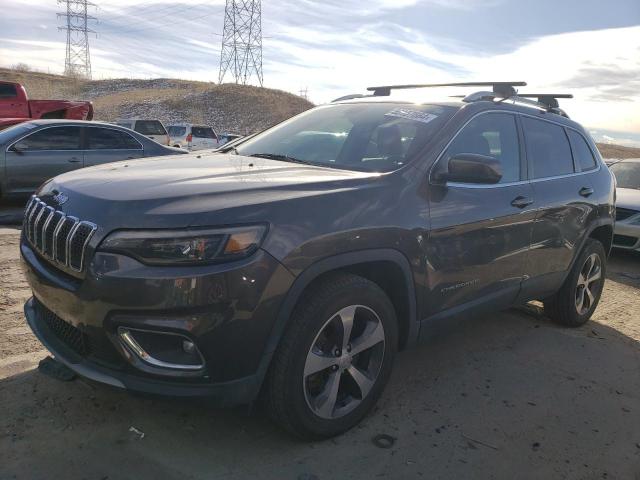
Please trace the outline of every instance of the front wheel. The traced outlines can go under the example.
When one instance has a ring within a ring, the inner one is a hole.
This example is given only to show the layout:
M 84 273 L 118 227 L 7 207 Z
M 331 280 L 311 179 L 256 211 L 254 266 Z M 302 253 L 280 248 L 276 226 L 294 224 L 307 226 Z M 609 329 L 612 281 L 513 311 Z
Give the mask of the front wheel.
M 589 238 L 586 243 L 580 255 L 576 260 L 570 273 L 562 287 L 555 295 L 544 302 L 545 312 L 551 319 L 560 324 L 571 327 L 581 326 L 589 320 L 599 303 L 604 284 L 606 269 L 606 254 L 603 246 L 599 241 Z
M 376 284 L 364 278 L 348 274 L 340 274 L 328 278 L 305 296 L 295 310 L 289 326 L 274 357 L 267 381 L 267 406 L 272 417 L 288 431 L 305 438 L 322 438 L 337 435 L 355 426 L 373 407 L 388 380 L 397 348 L 397 323 L 394 308 L 384 291 Z

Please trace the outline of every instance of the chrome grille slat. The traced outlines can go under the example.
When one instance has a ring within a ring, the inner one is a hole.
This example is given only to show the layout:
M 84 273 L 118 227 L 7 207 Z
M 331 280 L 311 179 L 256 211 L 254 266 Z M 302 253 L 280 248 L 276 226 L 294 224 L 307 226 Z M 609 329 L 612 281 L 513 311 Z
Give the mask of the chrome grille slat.
M 70 269 L 80 273 L 84 268 L 84 263 L 89 242 L 97 228 L 92 222 L 82 221 L 75 217 L 66 215 L 65 213 L 45 204 L 35 195 L 26 206 L 23 224 L 24 236 L 33 248 L 53 264 Z

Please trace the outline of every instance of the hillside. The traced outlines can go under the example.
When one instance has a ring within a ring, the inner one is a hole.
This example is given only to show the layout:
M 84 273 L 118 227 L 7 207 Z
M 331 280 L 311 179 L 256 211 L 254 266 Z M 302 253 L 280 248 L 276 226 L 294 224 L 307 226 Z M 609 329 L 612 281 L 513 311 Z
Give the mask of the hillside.
M 93 101 L 95 110 L 95 120 L 113 121 L 119 118 L 136 117 L 158 118 L 166 124 L 177 122 L 205 123 L 213 126 L 217 131 L 247 134 L 261 130 L 314 106 L 310 102 L 300 97 L 280 90 L 232 84 L 217 85 L 213 83 L 168 79 L 139 80 L 119 79 L 89 81 L 72 79 L 66 77 L 36 72 L 26 72 L 0 68 L 0 79 L 20 82 L 25 86 L 31 98 L 61 98 Z
M 597 146 L 603 158 L 612 159 L 640 158 L 640 148 L 621 146 L 622 145 L 608 144 L 598 143 Z

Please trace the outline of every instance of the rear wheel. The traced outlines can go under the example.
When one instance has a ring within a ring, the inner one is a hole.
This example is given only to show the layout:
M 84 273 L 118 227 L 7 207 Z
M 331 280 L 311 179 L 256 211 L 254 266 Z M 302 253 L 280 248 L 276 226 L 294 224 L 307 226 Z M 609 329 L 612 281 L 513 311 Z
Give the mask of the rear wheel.
M 327 279 L 305 296 L 294 312 L 291 323 L 276 352 L 267 381 L 267 402 L 269 413 L 279 424 L 296 435 L 307 438 L 319 438 L 337 435 L 356 425 L 371 409 L 380 395 L 389 377 L 397 346 L 397 324 L 393 306 L 382 289 L 369 280 L 351 274 L 340 274 Z
M 606 269 L 606 256 L 604 248 L 598 240 L 588 239 L 572 270 L 561 288 L 555 295 L 544 302 L 545 312 L 551 319 L 558 323 L 566 326 L 575 327 L 582 325 L 589 320 L 596 308 L 600 299 L 604 284 Z

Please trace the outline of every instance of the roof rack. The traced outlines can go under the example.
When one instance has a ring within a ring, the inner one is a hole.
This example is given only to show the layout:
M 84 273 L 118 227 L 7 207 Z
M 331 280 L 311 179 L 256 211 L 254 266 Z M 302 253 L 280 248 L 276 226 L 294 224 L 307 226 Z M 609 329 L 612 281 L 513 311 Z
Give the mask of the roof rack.
M 536 98 L 537 102 L 545 106 L 550 109 L 559 108 L 559 105 L 557 99 L 560 98 L 573 98 L 573 94 L 539 94 L 527 93 L 525 94 L 517 94 L 517 97 L 526 98 Z
M 488 86 L 492 87 L 494 93 L 498 96 L 506 97 L 515 95 L 517 93 L 514 87 L 519 86 L 527 86 L 526 82 L 522 81 L 515 81 L 513 82 L 468 82 L 448 83 L 395 85 L 368 87 L 367 90 L 372 91 L 374 96 L 390 96 L 391 90 L 406 89 L 431 88 L 438 87 L 469 87 L 474 86 L 479 87 L 484 86 Z

